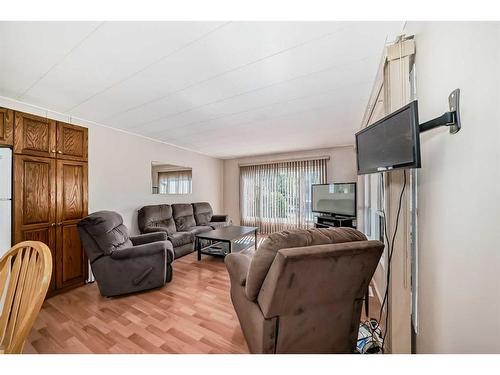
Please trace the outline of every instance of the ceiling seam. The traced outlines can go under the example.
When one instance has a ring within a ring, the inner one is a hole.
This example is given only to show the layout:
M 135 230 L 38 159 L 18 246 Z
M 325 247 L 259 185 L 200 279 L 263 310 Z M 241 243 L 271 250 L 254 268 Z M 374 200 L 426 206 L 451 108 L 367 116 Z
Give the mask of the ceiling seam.
M 54 69 L 58 66 L 72 53 L 79 47 L 99 29 L 106 21 L 100 23 L 83 38 L 63 56 L 59 61 L 54 64 L 41 76 L 37 79 L 22 93 L 15 98 L 19 100 L 22 98 L 33 88 L 40 82 Z
M 117 112 L 107 117 L 102 120 L 104 122 L 113 118 L 119 115 L 121 115 L 164 99 L 168 97 L 179 93 L 205 83 L 213 79 L 219 78 L 225 75 L 241 69 L 263 61 L 269 58 L 271 58 L 283 53 L 288 52 L 296 48 L 304 47 L 303 46 L 313 42 L 333 35 L 346 28 L 345 27 L 333 32 L 323 34 L 318 37 L 313 38 L 306 41 L 284 49 L 278 51 L 260 58 L 244 64 L 238 66 L 212 76 L 203 80 L 196 82 L 195 83 L 148 101 L 136 106 L 126 109 L 126 110 Z
M 349 62 L 344 64 L 335 64 L 326 68 L 319 70 L 307 73 L 290 78 L 280 81 L 272 83 L 249 90 L 238 93 L 225 98 L 219 99 L 180 111 L 168 115 L 162 116 L 127 128 L 130 129 L 135 129 L 142 126 L 151 124 L 158 121 L 163 120 L 201 108 L 206 106 L 220 103 L 234 98 L 263 90 L 268 88 L 298 80 L 317 74 L 323 73 L 329 71 L 333 69 L 344 67 L 344 66 L 363 61 L 368 60 L 371 56 L 359 59 L 353 62 Z
M 279 120 L 285 119 L 289 117 L 293 117 L 304 114 L 310 115 L 314 110 L 314 114 L 319 111 L 324 111 L 322 110 L 328 109 L 337 111 L 337 108 L 334 108 L 330 105 L 322 106 L 304 109 L 290 113 L 284 114 L 261 120 L 253 120 L 239 123 L 231 126 L 231 131 L 233 132 L 235 127 L 246 126 L 251 124 L 262 123 Z M 165 141 L 172 142 L 178 141 L 182 141 L 186 136 L 182 136 L 180 137 L 172 138 L 168 139 L 168 137 L 161 140 Z M 230 144 L 235 141 L 231 139 L 226 141 L 218 141 L 217 144 L 218 146 L 223 145 Z M 210 130 L 203 131 L 197 132 L 197 135 L 210 132 Z M 150 137 L 161 137 L 161 134 L 157 134 L 153 133 Z
M 109 90 L 114 87 L 119 85 L 145 71 L 151 67 L 170 57 L 196 43 L 204 39 L 215 32 L 224 27 L 232 23 L 230 22 L 225 22 L 204 34 L 192 40 L 187 43 L 152 62 L 148 64 L 142 68 L 116 82 L 93 94 L 82 101 L 66 110 L 66 112 L 70 112 L 89 101 L 93 98 Z
M 279 105 L 311 98 L 322 95 L 328 95 L 339 90 L 350 87 L 356 86 L 360 86 L 365 84 L 369 81 L 364 80 L 362 81 L 357 81 L 353 84 L 336 86 L 330 89 L 317 92 L 313 93 L 314 94 L 305 95 L 271 103 L 241 111 L 214 117 L 207 120 L 203 120 L 190 123 L 161 130 L 161 132 L 169 132 L 181 129 L 190 128 L 196 128 L 194 125 L 212 121 L 219 120 L 223 118 L 242 114 L 251 112 L 262 109 L 268 107 L 274 107 Z M 154 135 L 163 136 L 160 132 L 153 133 Z M 203 134 L 204 130 L 200 130 Z

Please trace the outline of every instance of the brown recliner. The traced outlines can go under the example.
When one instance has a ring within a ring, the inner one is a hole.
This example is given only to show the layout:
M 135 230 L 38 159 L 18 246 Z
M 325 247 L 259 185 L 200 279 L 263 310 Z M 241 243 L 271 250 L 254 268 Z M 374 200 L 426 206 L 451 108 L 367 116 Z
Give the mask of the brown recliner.
M 251 353 L 353 353 L 355 349 L 364 296 L 382 253 L 384 246 L 380 241 L 368 241 L 362 233 L 352 228 L 330 228 L 326 229 L 293 230 L 271 234 L 254 254 L 234 253 L 227 255 L 225 261 L 231 280 L 231 298 Z
M 123 223 L 121 215 L 112 211 L 99 211 L 91 214 L 80 221 L 77 225 L 82 245 L 90 262 L 91 268 L 97 282 L 101 295 L 108 297 L 131 293 L 163 286 L 172 279 L 173 245 L 167 240 L 167 236 L 164 232 L 144 234 L 137 236 L 130 236 L 127 228 Z

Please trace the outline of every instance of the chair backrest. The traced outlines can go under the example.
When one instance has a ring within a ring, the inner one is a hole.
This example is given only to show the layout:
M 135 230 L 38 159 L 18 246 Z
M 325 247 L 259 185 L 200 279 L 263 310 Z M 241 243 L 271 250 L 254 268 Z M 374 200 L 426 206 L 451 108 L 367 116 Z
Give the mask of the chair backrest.
M 195 221 L 198 226 L 205 226 L 209 225 L 209 221 L 210 222 L 213 215 L 213 211 L 211 206 L 210 203 L 206 202 L 198 202 L 192 204 L 194 212 Z
M 105 255 L 110 255 L 113 251 L 131 247 L 132 245 L 127 227 L 123 223 L 123 219 L 118 213 L 111 211 L 98 211 L 87 216 L 78 223 L 78 228 L 83 247 L 91 263 L 100 256 Z
M 21 353 L 26 339 L 32 327 L 44 300 L 50 283 L 52 271 L 52 257 L 50 249 L 44 243 L 33 241 L 26 241 L 13 246 L 0 260 L 0 353 Z
M 263 314 L 267 318 L 279 316 L 279 332 L 276 342 L 276 353 L 352 353 L 355 348 L 360 321 L 363 298 L 380 259 L 384 246 L 380 241 L 353 241 L 349 242 L 280 249 L 277 254 L 262 285 L 257 300 Z
M 176 232 L 176 228 L 175 223 L 173 218 L 172 207 L 167 204 L 163 204 L 159 205 L 150 205 L 142 207 L 138 212 L 138 226 L 141 232 L 142 233 L 146 232 L 147 227 L 149 229 L 159 227 L 166 229 L 168 234 L 172 234 Z
M 250 300 L 255 301 L 261 289 L 262 285 L 279 250 L 287 248 L 312 246 L 355 241 L 366 241 L 366 236 L 362 233 L 352 228 L 314 228 L 310 229 L 305 229 L 287 230 L 269 235 L 259 247 L 258 251 L 254 255 L 248 271 L 246 286 L 246 295 Z
M 189 231 L 192 227 L 196 226 L 196 222 L 194 216 L 193 208 L 192 204 L 172 204 L 173 216 L 175 223 L 177 231 Z

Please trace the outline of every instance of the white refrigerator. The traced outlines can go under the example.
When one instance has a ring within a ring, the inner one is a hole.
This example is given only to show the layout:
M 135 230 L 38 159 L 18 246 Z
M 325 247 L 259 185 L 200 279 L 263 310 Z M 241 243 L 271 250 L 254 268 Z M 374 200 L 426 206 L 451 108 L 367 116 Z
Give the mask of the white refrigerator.
M 11 248 L 11 232 L 12 228 L 11 226 L 12 182 L 12 150 L 8 148 L 0 148 L 0 257 Z

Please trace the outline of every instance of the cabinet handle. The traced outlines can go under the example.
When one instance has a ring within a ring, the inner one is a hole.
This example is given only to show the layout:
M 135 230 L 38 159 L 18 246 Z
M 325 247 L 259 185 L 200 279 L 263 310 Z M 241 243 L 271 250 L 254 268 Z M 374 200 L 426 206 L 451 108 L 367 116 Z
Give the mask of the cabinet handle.
M 56 223 L 52 223 L 51 226 L 52 227 L 56 226 Z
M 57 152 L 58 154 L 62 154 L 63 152 L 59 150 Z
M 56 153 L 56 150 L 51 150 L 51 153 Z

